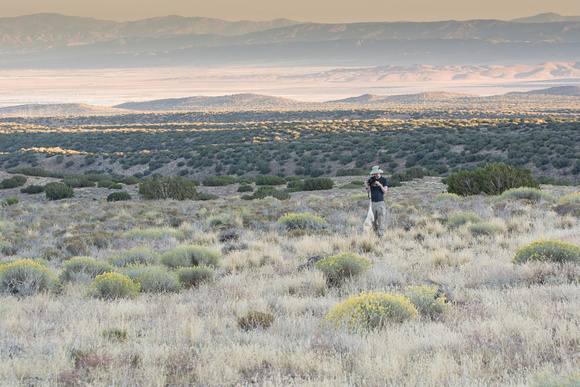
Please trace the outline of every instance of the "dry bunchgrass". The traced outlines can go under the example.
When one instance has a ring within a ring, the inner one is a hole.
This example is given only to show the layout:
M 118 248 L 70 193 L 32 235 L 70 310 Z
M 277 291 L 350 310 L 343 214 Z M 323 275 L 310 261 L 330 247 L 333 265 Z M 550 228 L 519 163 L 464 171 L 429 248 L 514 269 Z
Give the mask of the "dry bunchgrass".
M 107 203 L 74 199 L 66 202 L 20 203 L 0 210 L 1 235 L 14 246 L 14 256 L 1 255 L 3 261 L 46 256 L 48 268 L 58 275 L 64 268 L 63 240 L 81 234 L 88 236 L 87 255 L 101 261 L 144 244 L 142 240 L 122 236 L 133 229 L 176 229 L 184 238 L 147 239 L 149 250 L 161 255 L 180 245 L 199 245 L 222 253 L 221 266 L 214 280 L 178 293 L 140 294 L 134 299 L 106 300 L 86 297 L 87 284 L 66 282 L 58 291 L 20 297 L 0 295 L 0 380 L 7 385 L 196 385 L 527 385 L 543 379 L 572 378 L 580 367 L 579 265 L 531 262 L 515 266 L 511 262 L 517 249 L 543 237 L 580 245 L 580 227 L 576 218 L 558 215 L 547 206 L 517 202 L 495 203 L 488 197 L 463 198 L 457 208 L 444 208 L 445 203 L 434 199 L 443 186 L 434 184 L 431 189 L 389 188 L 388 205 L 414 206 L 418 212 L 411 215 L 412 225 L 394 222 L 381 239 L 362 230 L 366 207 L 349 204 L 342 190 L 333 191 L 332 199 L 281 202 L 274 200 L 244 202 L 244 211 L 252 216 L 240 224 L 240 203 L 235 200 L 206 202 L 129 202 Z M 452 290 L 450 312 L 427 319 L 411 320 L 360 334 L 327 325 L 324 317 L 337 305 L 362 291 L 397 293 L 410 286 L 433 285 Z M 348 252 L 363 256 L 372 262 L 369 271 L 336 287 L 329 287 L 320 272 L 305 265 L 310 257 L 341 254 Z M 285 213 L 311 212 L 327 219 L 327 234 L 288 235 L 274 224 Z M 450 230 L 441 219 L 458 211 L 473 213 L 500 231 L 485 237 L 472 235 L 466 227 Z M 220 242 L 220 230 L 208 223 L 210 217 L 222 214 L 235 220 L 233 224 L 242 230 L 239 241 Z M 276 317 L 268 329 L 240 329 L 236 318 L 260 310 Z M 110 340 L 103 332 L 123 332 L 123 340 Z M 99 235 L 109 235 L 106 243 L 94 243 Z

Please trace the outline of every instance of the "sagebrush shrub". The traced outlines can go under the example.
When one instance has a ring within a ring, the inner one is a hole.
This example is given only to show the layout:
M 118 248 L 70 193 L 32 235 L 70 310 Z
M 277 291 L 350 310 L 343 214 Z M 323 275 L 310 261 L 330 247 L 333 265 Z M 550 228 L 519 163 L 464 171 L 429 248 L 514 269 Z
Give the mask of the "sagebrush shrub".
M 446 298 L 444 294 L 439 294 L 438 290 L 436 286 L 408 286 L 405 290 L 405 294 L 420 314 L 426 316 L 433 317 L 448 312 L 451 308 L 451 304 L 446 302 Z
M 97 260 L 91 257 L 82 256 L 84 257 L 74 257 L 64 263 L 64 268 L 59 277 L 62 282 L 86 282 L 91 281 L 99 275 L 108 272 L 112 272 L 113 268 L 109 263 Z
M 291 198 L 291 194 L 287 192 L 279 190 L 272 186 L 261 186 L 251 195 L 245 195 L 240 198 L 246 200 L 263 199 L 270 196 L 275 198 L 279 200 L 287 200 Z
M 56 182 L 52 182 L 44 186 L 45 193 L 47 200 L 59 200 L 67 198 L 71 198 L 74 196 L 74 192 L 73 188 L 65 184 Z
M 330 283 L 339 283 L 344 279 L 353 277 L 361 274 L 370 268 L 370 260 L 364 257 L 363 257 L 350 252 L 341 254 L 330 256 L 318 261 L 315 265 L 318 270 L 322 271 Z
M 125 275 L 139 285 L 141 292 L 154 293 L 178 292 L 181 290 L 181 286 L 176 274 L 167 270 L 166 268 L 157 266 L 145 266 L 131 265 L 121 269 L 121 274 Z
M 202 246 L 179 246 L 162 255 L 160 261 L 163 265 L 174 269 L 184 267 L 190 267 L 204 265 L 215 268 L 217 268 L 219 264 L 219 260 L 220 256 L 218 252 Z
M 109 257 L 107 259 L 110 264 L 118 267 L 122 267 L 130 265 L 153 265 L 157 263 L 159 259 L 159 254 L 150 250 L 148 247 L 138 246 L 131 249 Z
M 140 286 L 128 277 L 121 274 L 111 272 L 102 274 L 96 277 L 94 282 L 90 286 L 88 290 L 88 295 L 92 297 L 108 299 L 127 298 L 134 298 L 139 292 Z
M 470 233 L 474 236 L 490 236 L 496 234 L 500 232 L 500 228 L 484 222 L 478 222 L 480 223 L 475 223 L 468 226 L 468 229 Z
M 320 217 L 309 212 L 297 214 L 293 213 L 284 215 L 284 216 L 278 219 L 277 224 L 282 226 L 289 230 L 299 229 L 304 230 L 318 230 L 323 229 L 326 225 L 326 220 Z
M 142 229 L 136 228 L 138 229 L 133 229 L 126 233 L 125 232 L 125 237 L 131 239 L 150 239 L 161 240 L 170 237 L 180 240 L 182 240 L 184 237 L 183 233 L 171 228 L 158 228 Z
M 58 285 L 58 281 L 56 275 L 47 268 L 29 259 L 23 259 L 0 266 L 0 292 L 21 296 L 26 296 L 35 294 L 41 291 L 50 291 L 55 289 Z
M 553 239 L 540 239 L 532 243 L 517 250 L 512 262 L 515 263 L 523 263 L 529 261 L 538 261 L 542 262 L 549 261 L 558 263 L 569 262 L 580 262 L 580 247 L 570 243 Z
M 260 328 L 265 329 L 271 326 L 274 321 L 275 317 L 270 313 L 251 310 L 244 316 L 238 317 L 238 326 L 242 329 L 248 331 L 248 330 Z
M 449 193 L 445 192 L 437 195 L 434 198 L 435 201 L 445 201 L 458 202 L 463 200 L 462 197 L 454 193 Z
M 333 308 L 326 319 L 333 325 L 337 327 L 345 327 L 351 331 L 369 330 L 382 327 L 391 322 L 399 323 L 411 319 L 417 318 L 418 312 L 412 303 L 410 299 L 400 294 L 392 294 L 381 292 L 363 292 L 358 295 L 351 297 L 347 300 Z
M 202 283 L 214 279 L 215 273 L 212 268 L 205 265 L 199 265 L 201 266 L 189 267 L 183 267 L 177 271 L 177 276 L 180 282 L 184 287 L 188 288 L 195 287 Z
M 536 202 L 543 201 L 554 202 L 555 200 L 554 196 L 550 194 L 534 188 L 521 187 L 507 190 L 502 193 L 496 200 L 498 201 L 505 200 L 518 200 L 525 199 Z
M 472 213 L 464 212 L 460 212 L 453 215 L 448 221 L 448 227 L 454 229 L 468 223 L 479 223 L 483 220 L 477 215 Z

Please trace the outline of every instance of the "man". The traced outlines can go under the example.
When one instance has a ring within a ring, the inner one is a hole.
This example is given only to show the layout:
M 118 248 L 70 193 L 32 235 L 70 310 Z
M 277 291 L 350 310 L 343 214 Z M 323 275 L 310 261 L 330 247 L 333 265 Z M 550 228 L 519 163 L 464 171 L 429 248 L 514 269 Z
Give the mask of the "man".
M 370 193 L 371 203 L 371 207 L 374 218 L 373 223 L 373 229 L 379 237 L 383 236 L 385 227 L 386 207 L 384 197 L 387 193 L 388 184 L 386 178 L 381 176 L 382 170 L 377 166 L 373 166 L 370 175 L 373 175 L 365 182 L 367 193 Z

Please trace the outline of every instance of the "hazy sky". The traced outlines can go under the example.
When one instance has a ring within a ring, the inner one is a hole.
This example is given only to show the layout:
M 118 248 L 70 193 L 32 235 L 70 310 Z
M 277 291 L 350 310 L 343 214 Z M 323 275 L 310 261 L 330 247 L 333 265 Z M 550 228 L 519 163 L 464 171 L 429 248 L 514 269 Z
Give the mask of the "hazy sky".
M 34 13 L 61 13 L 66 15 L 83 16 L 122 21 L 169 15 L 216 17 L 228 20 L 268 20 L 276 18 L 286 18 L 301 21 L 336 22 L 377 21 L 398 21 L 402 20 L 415 21 L 485 19 L 500 19 L 505 20 L 547 12 L 555 12 L 567 16 L 580 15 L 580 0 L 400 0 L 396 1 L 388 0 L 19 0 L 0 0 L 0 17 L 15 16 Z

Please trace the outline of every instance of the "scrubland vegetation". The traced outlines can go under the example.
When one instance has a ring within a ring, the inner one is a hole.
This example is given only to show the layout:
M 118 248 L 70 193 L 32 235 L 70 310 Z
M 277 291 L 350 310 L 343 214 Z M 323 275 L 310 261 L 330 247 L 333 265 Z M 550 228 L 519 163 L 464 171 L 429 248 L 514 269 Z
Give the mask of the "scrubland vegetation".
M 207 201 L 139 199 L 138 194 L 130 201 L 91 200 L 82 194 L 63 200 L 35 200 L 33 195 L 20 195 L 20 202 L 0 208 L 0 380 L 7 385 L 178 385 L 576 385 L 580 380 L 580 294 L 579 289 L 580 201 L 574 187 L 541 186 L 541 196 L 527 192 L 498 196 L 475 195 L 464 197 L 449 193 L 439 177 L 423 177 L 388 190 L 388 230 L 381 240 L 361 227 L 369 204 L 362 188 L 340 189 L 294 194 L 290 200 L 237 198 L 236 185 L 208 188 L 232 191 L 227 198 Z

